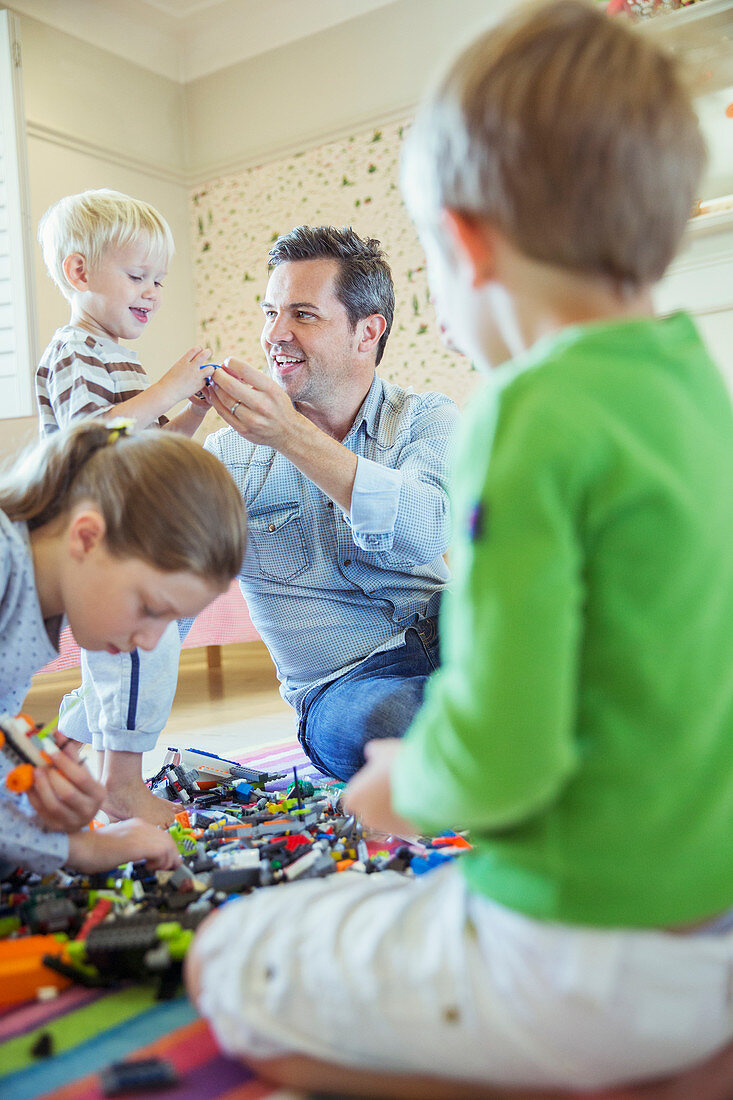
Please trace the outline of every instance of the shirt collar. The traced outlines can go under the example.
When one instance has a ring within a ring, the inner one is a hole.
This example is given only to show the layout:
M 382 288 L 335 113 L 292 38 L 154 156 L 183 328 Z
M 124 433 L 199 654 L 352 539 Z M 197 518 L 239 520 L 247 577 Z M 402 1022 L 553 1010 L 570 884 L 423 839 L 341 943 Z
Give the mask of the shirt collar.
M 358 430 L 363 422 L 367 432 L 372 438 L 377 438 L 378 422 L 378 416 L 383 400 L 384 382 L 375 374 L 369 389 L 356 415 L 346 438 L 348 438 Z

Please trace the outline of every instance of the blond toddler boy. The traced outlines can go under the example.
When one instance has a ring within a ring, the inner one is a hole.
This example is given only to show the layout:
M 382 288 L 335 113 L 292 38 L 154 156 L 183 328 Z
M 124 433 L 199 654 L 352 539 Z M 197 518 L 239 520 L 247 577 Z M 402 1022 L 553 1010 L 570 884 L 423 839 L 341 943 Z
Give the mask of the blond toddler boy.
M 141 337 L 161 305 L 163 281 L 175 248 L 167 221 L 149 204 L 107 188 L 64 197 L 45 213 L 39 225 L 39 238 L 48 272 L 70 305 L 70 321 L 54 333 L 36 372 L 36 392 L 42 435 L 53 433 L 80 416 L 122 416 L 134 419 L 139 428 L 154 424 L 191 436 L 199 428 L 210 404 L 199 394 L 214 366 L 207 366 L 210 349 L 191 347 L 158 381 L 151 383 L 135 352 L 119 343 Z M 154 746 L 172 705 L 170 677 L 161 673 L 177 663 L 180 642 L 176 623 L 172 623 L 155 649 L 146 653 L 147 639 L 136 639 L 133 653 L 120 653 L 111 643 L 107 653 L 82 653 L 83 706 L 75 706 L 76 691 L 65 698 L 60 718 L 66 735 L 91 744 L 103 753 L 101 767 L 108 794 L 103 807 L 113 819 L 139 816 L 160 824 L 173 819 L 170 804 L 151 795 L 141 778 L 141 753 Z M 187 398 L 187 406 L 169 420 L 164 414 Z M 155 685 L 169 683 L 169 690 L 158 691 Z

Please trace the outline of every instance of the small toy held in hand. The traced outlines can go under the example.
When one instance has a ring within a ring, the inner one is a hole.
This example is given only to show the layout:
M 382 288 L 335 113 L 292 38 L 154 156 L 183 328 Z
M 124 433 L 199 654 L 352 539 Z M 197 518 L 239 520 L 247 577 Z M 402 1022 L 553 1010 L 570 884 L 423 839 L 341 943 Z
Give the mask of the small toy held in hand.
M 63 748 L 69 741 L 68 737 L 60 744 L 54 740 L 53 735 L 57 727 L 59 719 L 58 715 L 41 728 L 27 715 L 22 713 L 14 717 L 6 714 L 0 714 L 0 753 L 16 765 L 6 776 L 6 785 L 13 793 L 22 794 L 29 790 L 33 783 L 33 772 L 35 767 L 42 767 L 53 763 L 51 755 Z M 67 714 L 83 699 L 85 691 L 81 689 L 77 694 L 76 699 L 67 709 Z M 122 431 L 122 418 L 112 426 Z M 47 742 L 43 744 L 44 739 L 51 737 Z
M 201 370 L 212 367 L 216 369 L 221 369 L 221 365 L 214 363 L 208 363 L 201 365 L 199 369 Z M 204 386 L 207 387 L 211 385 L 211 377 L 207 376 L 205 379 Z
M 15 765 L 7 775 L 5 781 L 7 788 L 17 794 L 25 793 L 33 785 L 35 767 L 43 767 L 52 763 L 51 752 L 59 751 L 52 739 L 43 745 L 43 739 L 55 729 L 55 721 L 40 730 L 28 715 L 22 714 L 16 716 L 0 715 L 0 750 L 5 757 Z
M 204 387 L 200 390 L 196 392 L 195 396 L 203 400 L 205 395 L 204 392 L 205 388 L 211 386 L 211 378 L 207 376 L 204 382 Z M 214 363 L 207 363 L 200 366 L 199 369 L 201 370 L 212 367 L 220 369 L 221 365 Z

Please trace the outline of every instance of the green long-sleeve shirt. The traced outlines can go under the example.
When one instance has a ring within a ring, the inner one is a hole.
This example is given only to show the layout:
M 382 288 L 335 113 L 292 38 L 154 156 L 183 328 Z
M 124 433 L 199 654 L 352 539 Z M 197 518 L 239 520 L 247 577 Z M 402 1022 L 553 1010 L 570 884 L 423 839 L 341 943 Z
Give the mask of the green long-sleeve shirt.
M 472 888 L 507 906 L 547 920 L 610 926 L 667 926 L 700 918 L 733 905 L 733 416 L 726 388 L 687 315 L 573 327 L 540 342 L 523 360 L 499 369 L 474 401 L 466 418 L 454 474 L 454 583 L 444 599 L 441 621 L 442 668 L 429 683 L 425 704 L 405 738 L 392 774 L 395 809 L 424 828 L 470 827 L 476 850 L 460 862 Z

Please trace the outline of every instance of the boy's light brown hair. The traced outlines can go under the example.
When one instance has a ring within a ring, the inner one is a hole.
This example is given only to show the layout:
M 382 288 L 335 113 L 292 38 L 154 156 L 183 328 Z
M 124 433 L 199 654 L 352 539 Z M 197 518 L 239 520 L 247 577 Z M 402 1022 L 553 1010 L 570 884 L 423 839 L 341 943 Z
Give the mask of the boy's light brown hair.
M 408 139 L 403 166 L 403 189 L 418 224 L 433 221 L 439 208 L 448 208 L 494 222 L 527 256 L 564 268 L 609 277 L 629 291 L 658 281 L 673 257 L 691 212 L 705 160 L 705 147 L 689 94 L 675 60 L 625 20 L 613 19 L 583 0 L 554 0 L 527 8 L 482 35 L 459 56 L 420 109 Z

